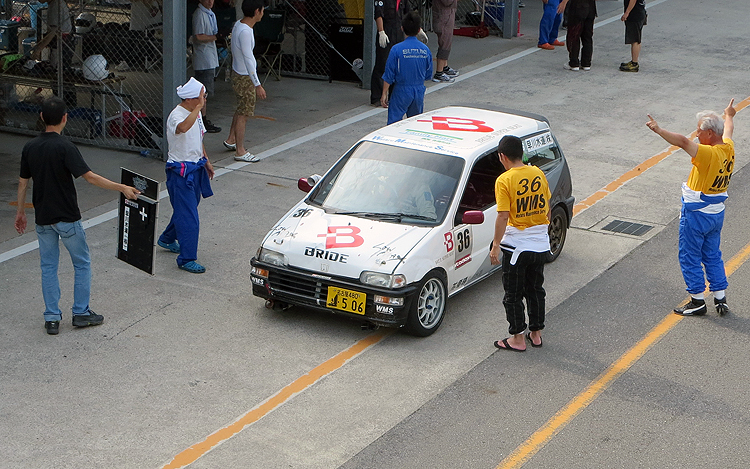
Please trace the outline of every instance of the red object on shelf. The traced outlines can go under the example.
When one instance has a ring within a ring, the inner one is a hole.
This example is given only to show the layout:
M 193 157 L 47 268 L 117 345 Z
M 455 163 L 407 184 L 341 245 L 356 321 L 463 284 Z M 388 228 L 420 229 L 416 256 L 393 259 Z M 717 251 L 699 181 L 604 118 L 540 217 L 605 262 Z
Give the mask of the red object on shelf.
M 137 123 L 137 119 L 147 118 L 145 111 L 123 111 L 120 116 L 113 119 L 109 122 L 108 133 L 112 137 L 132 139 L 135 137 Z

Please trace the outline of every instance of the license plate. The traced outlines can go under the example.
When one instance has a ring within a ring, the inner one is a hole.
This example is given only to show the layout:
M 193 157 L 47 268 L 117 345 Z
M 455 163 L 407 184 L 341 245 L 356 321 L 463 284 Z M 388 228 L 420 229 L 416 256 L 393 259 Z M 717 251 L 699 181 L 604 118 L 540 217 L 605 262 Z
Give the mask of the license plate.
M 328 287 L 327 302 L 327 307 L 344 311 L 356 314 L 364 315 L 365 313 L 366 294 L 350 290 L 330 286 Z

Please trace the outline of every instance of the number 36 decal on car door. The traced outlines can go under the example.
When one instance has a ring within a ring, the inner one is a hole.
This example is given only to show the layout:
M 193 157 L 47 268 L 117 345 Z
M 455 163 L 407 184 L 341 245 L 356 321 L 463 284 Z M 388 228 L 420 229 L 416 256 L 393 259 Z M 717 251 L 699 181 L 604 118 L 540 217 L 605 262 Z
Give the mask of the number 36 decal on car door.
M 445 239 L 444 243 L 448 252 L 455 250 L 455 267 L 456 269 L 471 261 L 472 243 L 472 239 L 473 239 L 471 226 L 465 226 L 444 234 Z

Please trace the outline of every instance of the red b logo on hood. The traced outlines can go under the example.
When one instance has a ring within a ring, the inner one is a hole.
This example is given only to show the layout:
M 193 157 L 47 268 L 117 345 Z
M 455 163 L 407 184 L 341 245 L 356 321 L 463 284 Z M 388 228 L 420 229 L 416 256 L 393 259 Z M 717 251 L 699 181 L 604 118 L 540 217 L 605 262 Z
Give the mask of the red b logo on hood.
M 432 122 L 433 128 L 435 130 L 468 131 L 469 132 L 492 132 L 494 129 L 486 125 L 484 121 L 466 118 L 436 116 L 432 116 L 430 120 L 418 120 L 418 122 Z
M 364 243 L 364 239 L 358 234 L 362 231 L 354 226 L 329 226 L 326 234 L 319 234 L 318 237 L 326 237 L 326 249 L 349 247 L 359 247 Z M 339 239 L 343 239 L 340 243 Z

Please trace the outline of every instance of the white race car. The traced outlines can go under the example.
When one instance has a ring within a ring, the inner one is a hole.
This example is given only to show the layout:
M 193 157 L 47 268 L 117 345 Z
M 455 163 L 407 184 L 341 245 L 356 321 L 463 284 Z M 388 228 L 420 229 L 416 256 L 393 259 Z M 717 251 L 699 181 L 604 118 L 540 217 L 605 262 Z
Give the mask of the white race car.
M 323 175 L 299 179 L 298 187 L 309 194 L 281 218 L 267 234 L 251 264 L 252 294 L 267 299 L 267 307 L 282 308 L 295 305 L 357 317 L 377 326 L 406 327 L 411 334 L 427 337 L 438 329 L 445 315 L 447 298 L 485 278 L 501 267 L 491 265 L 489 257 L 496 216 L 494 183 L 504 169 L 495 150 L 502 135 L 516 135 L 523 140 L 525 161 L 544 170 L 552 193 L 549 261 L 556 259 L 563 247 L 574 204 L 569 168 L 545 117 L 514 111 L 497 111 L 460 107 L 447 107 L 416 116 L 379 129 L 360 140 Z

